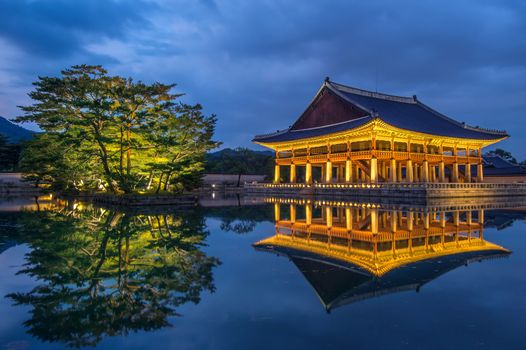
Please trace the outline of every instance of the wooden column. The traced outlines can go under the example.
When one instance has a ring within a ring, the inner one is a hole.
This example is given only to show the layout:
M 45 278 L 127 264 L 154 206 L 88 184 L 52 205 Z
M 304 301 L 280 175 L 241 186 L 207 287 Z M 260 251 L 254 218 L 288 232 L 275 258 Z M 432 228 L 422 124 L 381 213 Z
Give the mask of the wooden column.
M 397 180 L 396 176 L 397 174 L 396 165 L 396 161 L 393 157 L 390 161 L 390 171 L 389 181 L 392 182 L 396 182 Z
M 307 204 L 305 207 L 305 211 L 306 223 L 307 225 L 311 225 L 312 223 L 312 206 L 311 204 Z
M 377 181 L 377 170 L 378 172 L 377 165 L 377 158 L 373 157 L 370 162 L 370 182 L 372 183 L 376 183 Z
M 332 207 L 327 207 L 325 208 L 325 212 L 327 227 L 331 228 L 333 224 L 333 220 Z
M 347 159 L 345 165 L 345 182 L 349 183 L 350 182 L 352 181 L 352 168 L 353 168 L 351 159 Z
M 465 182 L 471 182 L 471 166 L 468 161 L 468 163 L 465 166 Z
M 279 166 L 276 162 L 275 166 L 274 175 L 274 182 L 275 184 L 279 184 L 280 180 L 280 164 Z
M 274 217 L 276 222 L 280 220 L 280 207 L 279 203 L 274 203 Z
M 413 183 L 414 179 L 413 174 L 413 165 L 411 160 L 407 160 L 406 165 L 406 178 L 407 182 L 412 183 Z
M 408 212 L 407 215 L 407 229 L 408 231 L 412 231 L 413 230 L 414 214 L 413 212 Z
M 439 164 L 439 181 L 440 183 L 444 183 L 445 181 L 445 165 L 443 161 L 442 160 Z
M 397 230 L 397 212 L 396 210 L 392 210 L 391 213 L 390 224 L 391 228 L 391 232 L 395 233 Z
M 477 181 L 479 182 L 483 182 L 483 167 L 482 163 L 478 163 L 480 164 L 477 164 Z
M 346 227 L 347 230 L 352 230 L 353 219 L 352 210 L 351 208 L 345 208 Z
M 454 162 L 456 163 L 453 163 L 452 168 L 451 181 L 457 183 L 459 181 L 458 170 L 458 163 Z
M 327 183 L 331 183 L 332 181 L 332 162 L 329 160 L 327 160 L 325 168 L 325 182 Z
M 402 168 L 401 164 L 398 164 L 397 169 L 397 180 L 398 182 L 402 182 Z
M 290 207 L 290 220 L 293 224 L 296 220 L 296 206 L 295 204 L 291 204 Z
M 306 170 L 305 181 L 307 184 L 311 184 L 312 182 L 312 164 L 309 162 L 307 162 L 305 168 Z
M 370 218 L 372 219 L 370 220 L 371 226 L 371 231 L 373 234 L 377 234 L 378 232 L 378 209 L 371 209 Z
M 292 183 L 296 183 L 296 166 L 295 164 L 291 164 L 290 167 L 290 182 Z
M 424 160 L 422 166 L 422 181 L 424 182 L 428 182 L 429 180 L 429 165 L 427 160 Z

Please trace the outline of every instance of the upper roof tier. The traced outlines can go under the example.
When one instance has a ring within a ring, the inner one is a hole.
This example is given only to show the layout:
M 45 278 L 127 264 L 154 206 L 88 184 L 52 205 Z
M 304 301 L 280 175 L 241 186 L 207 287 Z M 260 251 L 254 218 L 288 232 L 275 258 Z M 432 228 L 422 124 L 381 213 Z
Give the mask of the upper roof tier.
M 346 86 L 326 79 L 319 91 L 308 107 L 293 125 L 287 129 L 271 134 L 256 136 L 253 141 L 263 143 L 271 143 L 291 141 L 340 132 L 353 129 L 363 125 L 376 118 L 394 127 L 416 132 L 447 137 L 481 140 L 497 140 L 508 136 L 505 131 L 488 130 L 477 127 L 472 127 L 447 117 L 424 104 L 415 97 L 402 97 L 373 92 Z

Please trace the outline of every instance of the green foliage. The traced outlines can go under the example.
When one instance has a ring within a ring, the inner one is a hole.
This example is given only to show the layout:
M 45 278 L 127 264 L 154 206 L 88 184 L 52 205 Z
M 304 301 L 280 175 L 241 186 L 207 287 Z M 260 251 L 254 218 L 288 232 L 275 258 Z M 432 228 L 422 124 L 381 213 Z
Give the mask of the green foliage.
M 27 263 L 20 273 L 33 277 L 39 284 L 28 292 L 12 293 L 8 295 L 16 304 L 29 306 L 31 318 L 23 323 L 30 334 L 44 341 L 63 343 L 73 347 L 94 346 L 106 336 L 124 335 L 141 330 L 150 331 L 170 326 L 169 317 L 178 316 L 177 307 L 188 302 L 199 303 L 202 291 L 214 292 L 213 268 L 220 264 L 218 259 L 207 256 L 201 249 L 208 234 L 203 217 L 196 212 L 183 212 L 166 215 L 139 215 L 73 204 L 54 211 L 24 213 L 17 218 L 17 233 L 9 236 L 27 244 L 32 249 L 26 256 Z
M 273 156 L 264 152 L 259 152 L 244 148 L 236 148 L 235 150 L 227 149 L 212 154 L 208 154 L 206 160 L 206 173 L 227 174 L 232 174 L 239 175 L 238 180 L 238 187 L 239 185 L 240 175 L 253 174 L 272 176 L 274 164 L 274 160 Z
M 22 157 L 23 168 L 29 178 L 51 181 L 54 188 L 82 190 L 105 190 L 114 193 L 127 193 L 147 191 L 175 191 L 192 188 L 198 184 L 203 166 L 203 155 L 220 144 L 212 140 L 216 121 L 216 116 L 204 116 L 200 105 L 188 105 L 178 101 L 181 95 L 170 93 L 174 86 L 157 83 L 147 84 L 116 76 L 111 76 L 100 66 L 81 65 L 62 71 L 61 77 L 41 77 L 34 84 L 36 88 L 29 95 L 35 101 L 32 105 L 21 107 L 26 115 L 16 118 L 18 122 L 36 122 L 45 133 L 37 136 L 36 140 L 28 146 L 29 151 L 24 151 Z M 32 155 L 39 148 L 44 155 Z M 49 149 L 42 149 L 42 145 L 49 145 Z

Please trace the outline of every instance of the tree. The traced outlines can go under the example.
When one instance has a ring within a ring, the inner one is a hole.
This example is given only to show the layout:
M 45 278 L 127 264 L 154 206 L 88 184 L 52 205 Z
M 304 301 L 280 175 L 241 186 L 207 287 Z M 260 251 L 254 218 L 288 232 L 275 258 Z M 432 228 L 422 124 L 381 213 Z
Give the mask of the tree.
M 210 149 L 217 147 L 218 143 L 212 140 L 216 118 L 202 116 L 200 105 L 190 106 L 176 101 L 183 95 L 171 93 L 174 84 L 167 85 L 159 83 L 147 84 L 118 76 L 110 76 L 102 66 L 79 65 L 63 71 L 60 77 L 40 77 L 34 84 L 36 88 L 28 95 L 35 101 L 32 105 L 20 107 L 26 114 L 18 118 L 18 122 L 34 122 L 51 137 L 60 148 L 68 150 L 68 157 L 94 166 L 77 174 L 77 178 L 55 176 L 51 180 L 67 188 L 89 188 L 88 183 L 93 191 L 102 188 L 114 193 L 127 193 L 150 189 L 153 183 L 165 183 L 164 190 L 169 189 L 170 180 L 185 171 L 194 174 L 199 172 L 200 167 L 192 163 L 188 156 L 179 157 L 178 142 L 187 141 L 185 154 L 190 154 L 196 160 Z M 196 123 L 200 125 L 191 130 L 194 139 L 185 141 L 184 137 L 188 124 Z M 47 166 L 57 168 L 57 162 Z M 51 156 L 50 161 L 57 158 Z
M 234 150 L 230 149 L 226 149 L 216 153 L 207 156 L 207 171 L 211 173 L 230 174 L 234 174 L 238 175 L 237 187 L 239 187 L 241 182 L 241 176 L 247 174 L 254 174 L 271 176 L 274 165 L 274 161 L 272 156 L 261 152 L 257 152 L 249 149 L 240 147 Z
M 517 161 L 515 157 L 511 154 L 511 152 L 498 148 L 491 153 L 493 153 L 510 162 L 510 163 L 517 164 Z
M 201 249 L 208 234 L 203 217 L 194 211 L 175 214 L 138 215 L 86 206 L 66 206 L 57 210 L 32 213 L 26 212 L 17 222 L 18 231 L 17 240 L 26 243 L 31 249 L 26 257 L 27 263 L 19 273 L 34 277 L 38 284 L 32 290 L 7 295 L 17 304 L 29 306 L 31 317 L 23 323 L 29 333 L 45 341 L 63 343 L 73 347 L 94 346 L 107 336 L 123 335 L 141 330 L 150 331 L 170 326 L 169 318 L 179 315 L 176 309 L 187 302 L 199 303 L 202 292 L 214 292 L 213 269 L 221 263 L 217 258 L 207 256 Z

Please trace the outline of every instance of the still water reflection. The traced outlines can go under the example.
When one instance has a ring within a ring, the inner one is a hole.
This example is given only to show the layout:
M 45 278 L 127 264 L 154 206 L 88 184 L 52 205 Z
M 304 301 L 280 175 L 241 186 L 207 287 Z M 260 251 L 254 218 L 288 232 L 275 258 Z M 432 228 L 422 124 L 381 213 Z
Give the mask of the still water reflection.
M 0 347 L 11 349 L 96 347 L 220 349 L 361 348 L 442 348 L 452 343 L 467 348 L 522 348 L 522 330 L 526 323 L 526 279 L 522 271 L 526 263 L 526 246 L 523 235 L 526 206 L 515 202 L 512 209 L 502 209 L 503 205 L 443 205 L 430 207 L 388 204 L 294 200 L 268 200 L 203 201 L 204 207 L 184 210 L 168 208 L 150 208 L 144 211 L 127 212 L 80 203 L 47 199 L 36 201 L 0 202 Z M 436 337 L 440 328 L 448 337 Z

